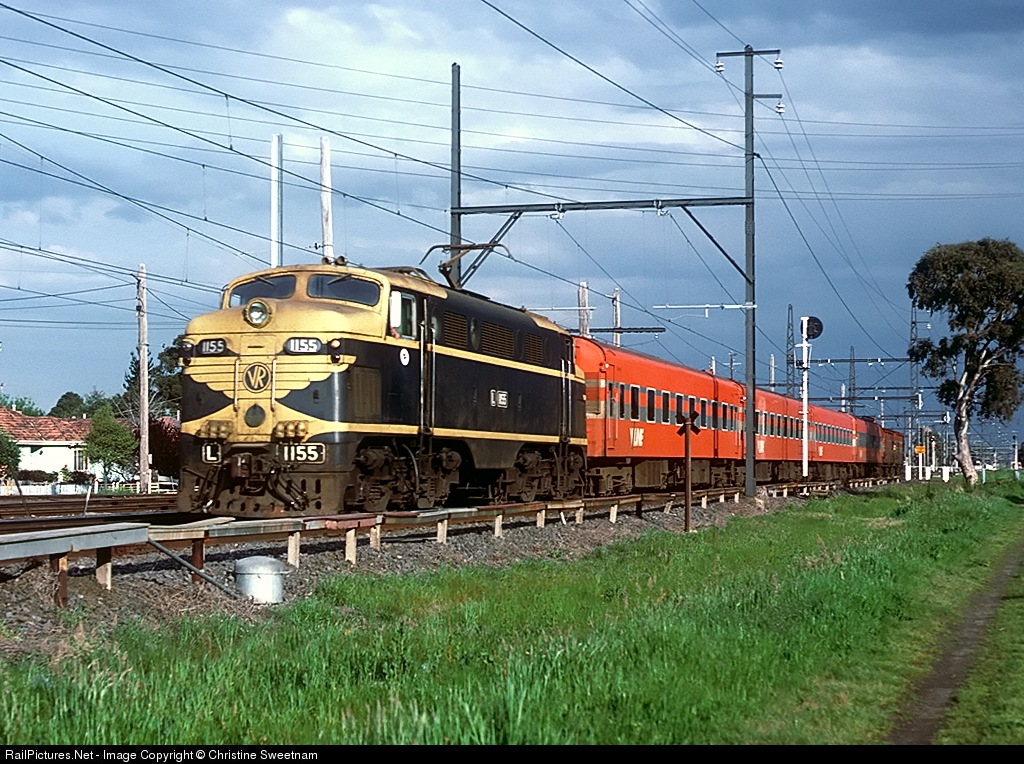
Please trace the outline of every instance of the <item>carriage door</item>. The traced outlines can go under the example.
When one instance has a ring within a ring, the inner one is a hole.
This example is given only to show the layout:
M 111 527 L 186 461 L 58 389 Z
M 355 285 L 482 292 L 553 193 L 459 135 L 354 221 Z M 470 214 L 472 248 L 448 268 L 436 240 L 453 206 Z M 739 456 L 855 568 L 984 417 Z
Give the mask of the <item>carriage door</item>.
M 708 404 L 710 409 L 709 414 L 710 435 L 712 436 L 713 452 L 717 458 L 724 456 L 721 449 L 720 434 L 722 430 L 724 414 L 723 407 L 720 401 L 720 397 L 719 382 L 717 377 L 713 378 L 712 399 Z

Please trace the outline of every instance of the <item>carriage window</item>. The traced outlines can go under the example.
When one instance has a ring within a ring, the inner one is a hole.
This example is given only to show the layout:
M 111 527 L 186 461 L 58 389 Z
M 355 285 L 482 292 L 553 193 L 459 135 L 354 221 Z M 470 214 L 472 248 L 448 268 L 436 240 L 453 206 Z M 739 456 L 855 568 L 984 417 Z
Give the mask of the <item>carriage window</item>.
M 252 299 L 261 298 L 285 299 L 291 297 L 295 290 L 296 279 L 294 275 L 286 274 L 287 275 L 260 276 L 250 281 L 245 282 L 234 287 L 230 293 L 228 305 L 234 307 L 247 304 Z
M 716 430 L 719 429 L 719 404 L 717 401 L 713 401 L 711 407 L 711 427 Z
M 619 413 L 618 418 L 622 420 L 626 420 L 626 389 L 624 384 L 619 384 Z
M 708 420 L 707 401 L 704 399 L 700 399 L 700 425 L 703 429 L 707 429 L 708 425 Z
M 329 274 L 314 274 L 309 279 L 307 286 L 307 293 L 309 297 L 336 300 L 356 303 L 369 306 L 374 306 L 379 302 L 381 289 L 378 284 L 346 274 L 333 275 Z
M 684 400 L 684 396 L 679 394 L 675 395 L 676 424 L 681 424 L 685 421 Z
M 647 421 L 651 423 L 655 421 L 657 395 L 655 390 L 648 388 L 646 398 Z
M 670 414 L 670 393 L 666 392 L 662 392 L 662 414 L 661 421 L 664 423 L 671 423 Z
M 390 298 L 390 324 L 392 335 L 408 339 L 415 339 L 417 335 L 417 316 L 415 295 L 397 292 L 392 292 Z
M 634 421 L 639 421 L 640 417 L 640 390 L 638 386 L 630 386 L 630 418 Z

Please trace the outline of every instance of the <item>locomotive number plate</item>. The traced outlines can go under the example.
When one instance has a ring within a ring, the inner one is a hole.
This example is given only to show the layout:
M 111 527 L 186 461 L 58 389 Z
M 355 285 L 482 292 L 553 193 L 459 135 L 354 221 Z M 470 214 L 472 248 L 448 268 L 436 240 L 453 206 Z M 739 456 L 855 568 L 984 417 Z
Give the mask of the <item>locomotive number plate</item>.
M 278 444 L 278 458 L 283 461 L 288 462 L 317 463 L 324 463 L 326 460 L 326 449 L 324 444 L 320 443 L 287 443 L 289 444 Z

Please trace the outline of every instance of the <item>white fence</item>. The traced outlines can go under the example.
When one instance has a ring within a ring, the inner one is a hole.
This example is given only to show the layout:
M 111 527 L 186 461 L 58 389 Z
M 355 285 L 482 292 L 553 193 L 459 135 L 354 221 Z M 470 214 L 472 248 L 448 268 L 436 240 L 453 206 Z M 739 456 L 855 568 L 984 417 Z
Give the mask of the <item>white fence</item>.
M 89 492 L 90 486 L 86 484 L 61 483 L 45 484 L 24 484 L 20 485 L 22 495 L 30 496 L 51 495 L 83 495 Z M 139 484 L 135 482 L 126 483 L 118 482 L 109 484 L 103 483 L 92 487 L 92 493 L 139 493 Z M 174 493 L 177 489 L 176 484 L 163 480 L 151 484 L 149 493 Z M 19 492 L 13 481 L 1 481 L 0 486 L 0 496 L 18 496 Z

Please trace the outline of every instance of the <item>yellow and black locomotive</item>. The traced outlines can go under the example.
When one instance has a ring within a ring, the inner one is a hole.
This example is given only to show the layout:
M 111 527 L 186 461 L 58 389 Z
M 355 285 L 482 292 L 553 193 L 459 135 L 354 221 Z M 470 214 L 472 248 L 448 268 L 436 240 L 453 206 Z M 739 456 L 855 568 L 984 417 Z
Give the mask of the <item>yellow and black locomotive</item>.
M 511 501 L 582 496 L 584 483 L 586 439 L 583 378 L 576 370 L 573 338 L 546 318 L 440 285 L 415 268 L 362 269 L 338 262 L 274 268 L 240 277 L 225 287 L 220 309 L 191 320 L 180 348 L 183 368 L 181 510 L 260 517 L 439 507 L 456 490 L 468 500 Z

